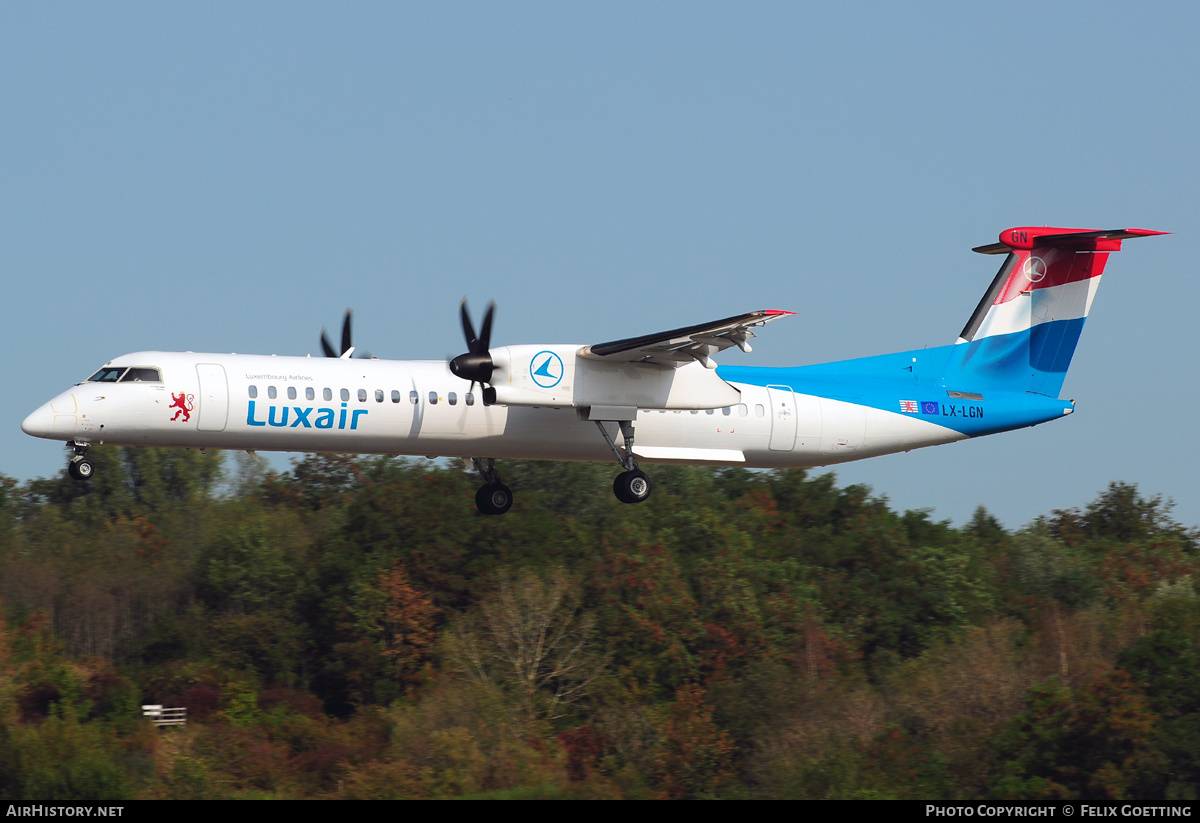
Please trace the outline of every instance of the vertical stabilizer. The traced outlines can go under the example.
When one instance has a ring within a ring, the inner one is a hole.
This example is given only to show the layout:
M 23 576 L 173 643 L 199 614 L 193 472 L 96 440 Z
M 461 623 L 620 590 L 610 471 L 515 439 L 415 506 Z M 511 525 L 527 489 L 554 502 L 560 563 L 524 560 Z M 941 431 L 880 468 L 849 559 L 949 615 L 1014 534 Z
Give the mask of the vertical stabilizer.
M 1057 398 L 1111 251 L 1120 251 L 1122 239 L 1166 233 L 1141 229 L 1122 229 L 1103 231 L 1041 227 L 1022 227 L 1001 232 L 999 243 L 973 249 L 983 254 L 1007 254 L 996 277 L 960 335 L 947 365 L 946 379 L 977 387 L 1030 392 Z

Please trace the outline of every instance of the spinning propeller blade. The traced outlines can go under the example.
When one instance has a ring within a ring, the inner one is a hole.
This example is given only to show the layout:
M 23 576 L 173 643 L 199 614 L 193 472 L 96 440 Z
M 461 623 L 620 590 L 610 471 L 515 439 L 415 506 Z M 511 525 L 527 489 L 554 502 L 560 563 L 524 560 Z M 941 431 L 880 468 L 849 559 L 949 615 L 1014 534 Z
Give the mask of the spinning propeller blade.
M 371 355 L 365 352 L 355 355 L 352 343 L 352 310 L 347 309 L 343 320 L 340 351 L 336 351 L 332 346 L 327 337 L 325 327 L 322 327 L 320 341 L 323 352 L 326 357 L 346 357 L 348 353 L 361 359 L 371 359 Z
M 481 333 L 477 336 L 468 310 L 466 298 L 460 304 L 461 321 L 468 351 L 453 358 L 449 364 L 450 371 L 457 377 L 471 381 L 470 392 L 474 390 L 475 382 L 484 386 L 484 405 L 490 405 L 488 385 L 494 370 L 494 364 L 489 351 L 491 330 L 496 307 L 494 302 L 490 302 L 486 310 L 481 328 Z

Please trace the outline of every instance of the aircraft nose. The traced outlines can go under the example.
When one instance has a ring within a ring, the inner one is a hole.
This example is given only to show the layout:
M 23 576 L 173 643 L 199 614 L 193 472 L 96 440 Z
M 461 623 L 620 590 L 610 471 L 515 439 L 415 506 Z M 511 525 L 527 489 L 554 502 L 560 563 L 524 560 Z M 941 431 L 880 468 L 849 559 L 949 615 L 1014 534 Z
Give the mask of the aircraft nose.
M 25 418 L 21 424 L 22 432 L 35 437 L 47 438 L 51 437 L 54 430 L 54 414 L 48 402 L 40 407 Z
M 79 404 L 73 393 L 67 392 L 44 404 L 24 419 L 21 429 L 27 434 L 37 437 L 60 440 L 71 440 L 75 434 L 79 423 Z

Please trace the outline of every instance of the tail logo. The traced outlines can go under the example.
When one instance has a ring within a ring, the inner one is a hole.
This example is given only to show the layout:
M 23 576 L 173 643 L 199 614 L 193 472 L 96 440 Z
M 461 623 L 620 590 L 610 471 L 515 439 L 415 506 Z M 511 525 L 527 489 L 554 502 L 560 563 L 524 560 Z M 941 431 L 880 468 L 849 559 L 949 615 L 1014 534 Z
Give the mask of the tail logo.
M 1023 273 L 1031 283 L 1037 283 L 1044 279 L 1048 271 L 1047 265 L 1041 258 L 1032 256 L 1024 263 Z

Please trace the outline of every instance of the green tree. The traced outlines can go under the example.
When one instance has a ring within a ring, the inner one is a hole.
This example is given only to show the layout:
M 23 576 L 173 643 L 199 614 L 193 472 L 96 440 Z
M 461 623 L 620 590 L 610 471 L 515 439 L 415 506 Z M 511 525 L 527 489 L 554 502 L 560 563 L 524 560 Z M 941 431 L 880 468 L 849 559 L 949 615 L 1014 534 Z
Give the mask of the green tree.
M 1106 799 L 1147 798 L 1161 796 L 1161 774 L 1167 760 L 1154 744 L 1158 717 L 1150 710 L 1143 694 L 1127 673 L 1118 669 L 1078 689 L 1063 685 L 1055 678 L 1032 687 L 1028 692 L 1025 711 L 996 740 L 998 758 L 1004 770 L 993 789 L 995 796 L 1008 799 Z
M 79 722 L 69 707 L 41 723 L 20 725 L 9 731 L 9 745 L 15 749 L 18 783 L 9 790 L 13 799 L 28 801 L 89 802 L 130 799 L 135 781 L 131 779 L 129 758 L 123 747 L 117 745 L 100 724 Z
M 1154 630 L 1120 652 L 1118 662 L 1144 689 L 1151 709 L 1160 716 L 1157 743 L 1169 763 L 1164 770 L 1165 796 L 1169 799 L 1195 799 L 1200 796 L 1200 680 L 1195 676 L 1200 669 L 1200 599 L 1191 578 L 1186 578 L 1173 586 L 1161 585 L 1152 604 Z

